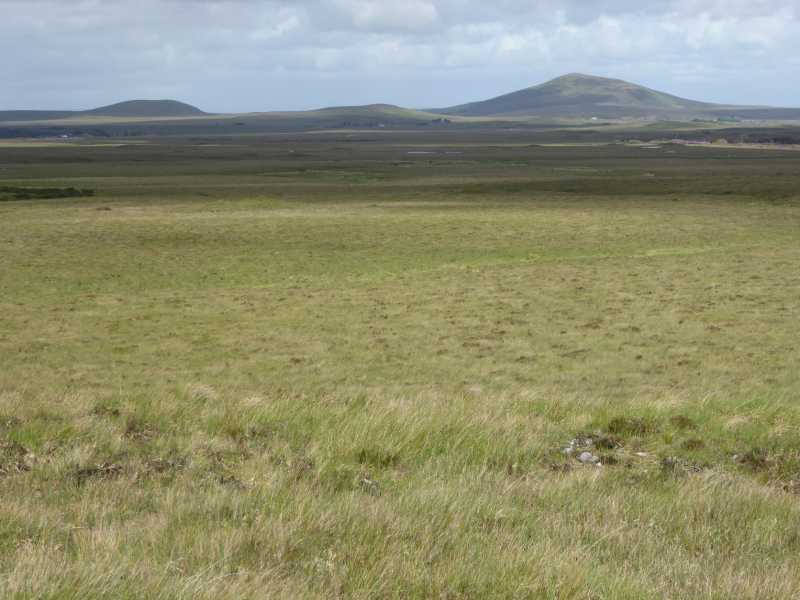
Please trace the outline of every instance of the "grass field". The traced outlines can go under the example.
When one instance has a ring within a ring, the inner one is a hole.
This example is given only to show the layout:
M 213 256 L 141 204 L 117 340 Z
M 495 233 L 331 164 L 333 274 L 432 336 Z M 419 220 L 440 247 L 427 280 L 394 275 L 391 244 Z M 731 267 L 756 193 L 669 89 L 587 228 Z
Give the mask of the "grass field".
M 94 190 L 93 197 L 2 201 L 0 207 L 0 596 L 7 598 L 696 598 L 800 598 L 800 164 L 794 152 L 716 148 L 603 146 L 543 147 L 525 134 L 414 132 L 150 140 L 146 145 L 0 146 L 0 188 Z

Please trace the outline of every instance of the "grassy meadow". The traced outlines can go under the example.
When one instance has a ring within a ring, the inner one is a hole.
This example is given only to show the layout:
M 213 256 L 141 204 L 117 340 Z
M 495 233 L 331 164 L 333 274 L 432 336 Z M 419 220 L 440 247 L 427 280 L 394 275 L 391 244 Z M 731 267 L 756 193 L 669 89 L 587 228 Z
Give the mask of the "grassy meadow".
M 0 596 L 4 598 L 576 598 L 800 598 L 800 165 L 797 152 L 673 146 L 542 145 L 525 133 L 337 133 L 294 136 L 160 139 L 132 144 L 8 144 L 0 153 L 0 199 Z M 92 190 L 86 197 L 45 197 L 67 189 Z

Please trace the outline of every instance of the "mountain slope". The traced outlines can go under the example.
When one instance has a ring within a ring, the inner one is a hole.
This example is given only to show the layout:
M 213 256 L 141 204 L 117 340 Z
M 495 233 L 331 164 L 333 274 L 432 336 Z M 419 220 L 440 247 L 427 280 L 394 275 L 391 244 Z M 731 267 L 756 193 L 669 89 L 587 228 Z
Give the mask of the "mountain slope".
M 441 114 L 478 117 L 492 116 L 595 117 L 607 118 L 640 117 L 675 118 L 729 116 L 737 111 L 769 111 L 774 109 L 758 109 L 754 107 L 725 106 L 689 100 L 624 81 L 580 74 L 570 74 L 552 80 L 546 83 L 486 100 L 437 110 Z M 800 115 L 800 111 L 794 111 L 790 114 Z

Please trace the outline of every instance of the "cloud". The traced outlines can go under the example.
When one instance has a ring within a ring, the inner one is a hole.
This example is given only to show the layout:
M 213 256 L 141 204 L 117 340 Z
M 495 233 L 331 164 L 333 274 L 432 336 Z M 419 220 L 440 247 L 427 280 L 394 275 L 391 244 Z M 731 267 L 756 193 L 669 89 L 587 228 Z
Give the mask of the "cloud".
M 333 0 L 333 6 L 347 15 L 354 28 L 360 31 L 379 32 L 409 32 L 430 30 L 438 21 L 438 12 L 434 3 L 422 0 L 406 0 L 402 2 L 377 2 L 370 0 Z
M 0 81 L 0 108 L 84 108 L 132 97 L 176 96 L 216 111 L 304 108 L 342 103 L 391 102 L 414 106 L 431 106 L 453 104 L 531 85 L 566 72 L 581 71 L 626 78 L 668 91 L 700 99 L 747 103 L 800 104 L 796 57 L 800 54 L 800 11 L 795 0 L 601 0 L 491 0 L 191 0 L 0 0 Z

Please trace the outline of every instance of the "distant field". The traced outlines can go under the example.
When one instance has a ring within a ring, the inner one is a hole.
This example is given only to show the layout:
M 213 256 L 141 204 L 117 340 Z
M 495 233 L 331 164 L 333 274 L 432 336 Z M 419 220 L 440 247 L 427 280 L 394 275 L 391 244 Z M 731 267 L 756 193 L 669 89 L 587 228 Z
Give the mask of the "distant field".
M 120 147 L 0 145 L 0 189 L 93 190 L 94 197 L 0 201 L 0 596 L 4 598 L 486 598 L 791 598 L 800 596 L 800 168 L 796 152 L 722 147 L 542 146 L 546 139 L 522 132 L 348 133 L 262 137 L 159 138 Z

